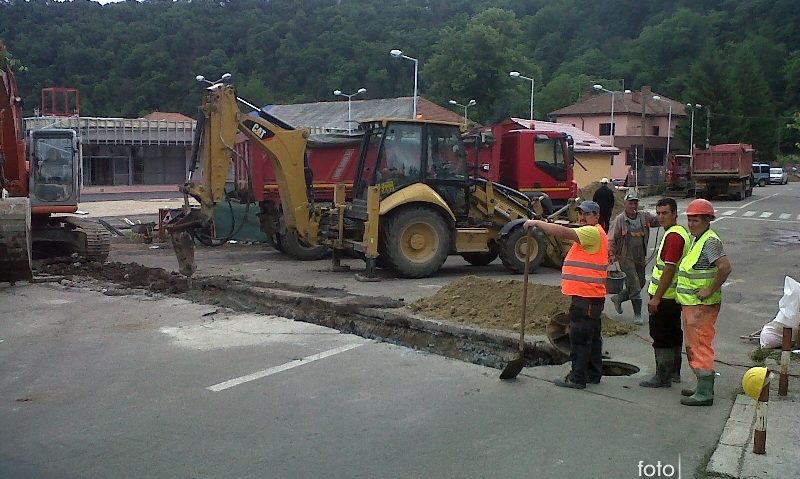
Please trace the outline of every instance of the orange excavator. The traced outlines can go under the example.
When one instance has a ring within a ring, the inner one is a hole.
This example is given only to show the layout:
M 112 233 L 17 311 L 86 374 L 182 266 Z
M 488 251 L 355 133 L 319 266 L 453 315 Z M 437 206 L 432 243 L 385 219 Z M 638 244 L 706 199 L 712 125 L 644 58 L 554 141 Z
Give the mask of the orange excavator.
M 70 129 L 46 128 L 24 132 L 22 117 L 22 101 L 17 89 L 16 80 L 12 69 L 13 59 L 0 43 L 0 281 L 11 282 L 32 279 L 31 259 L 36 258 L 70 256 L 75 254 L 87 260 L 104 261 L 108 255 L 110 247 L 110 234 L 99 224 L 64 215 L 77 212 L 80 190 L 80 143 L 76 132 Z

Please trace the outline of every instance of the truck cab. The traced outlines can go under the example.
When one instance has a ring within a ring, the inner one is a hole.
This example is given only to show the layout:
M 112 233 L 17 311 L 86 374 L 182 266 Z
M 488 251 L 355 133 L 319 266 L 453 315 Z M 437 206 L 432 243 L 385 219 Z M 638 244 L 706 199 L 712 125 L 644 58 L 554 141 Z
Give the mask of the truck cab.
M 506 120 L 468 135 L 468 157 L 470 164 L 477 165 L 477 175 L 520 191 L 532 198 L 544 195 L 543 204 L 547 213 L 558 207 L 566 204 L 569 199 L 577 196 L 577 186 L 573 174 L 573 144 L 570 136 L 561 132 L 528 129 L 511 120 Z

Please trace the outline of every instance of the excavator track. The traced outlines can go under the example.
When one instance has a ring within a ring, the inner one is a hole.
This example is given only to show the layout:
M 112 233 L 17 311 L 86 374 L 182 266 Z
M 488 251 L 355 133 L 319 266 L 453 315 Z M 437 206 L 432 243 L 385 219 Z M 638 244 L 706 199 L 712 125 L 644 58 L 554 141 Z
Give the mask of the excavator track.
M 80 256 L 88 260 L 102 262 L 106 260 L 110 251 L 110 240 L 111 236 L 107 229 L 98 223 L 85 220 L 73 217 L 58 217 L 57 219 L 67 225 L 71 226 L 73 234 L 78 235 L 78 240 L 76 243 L 76 252 Z
M 30 204 L 28 198 L 5 198 L 0 200 L 0 281 L 7 282 L 23 281 L 32 279 L 31 260 L 31 227 Z

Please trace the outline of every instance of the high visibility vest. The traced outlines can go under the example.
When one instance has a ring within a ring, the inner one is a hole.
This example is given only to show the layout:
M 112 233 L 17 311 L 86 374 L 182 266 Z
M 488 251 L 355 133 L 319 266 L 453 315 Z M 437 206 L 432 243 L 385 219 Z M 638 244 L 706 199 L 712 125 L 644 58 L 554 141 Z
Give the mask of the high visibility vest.
M 606 294 L 606 283 L 608 259 L 608 252 L 607 235 L 600 224 L 594 226 L 598 230 L 600 237 L 600 246 L 597 252 L 590 254 L 585 251 L 578 242 L 574 242 L 563 261 L 561 287 L 563 295 L 576 296 L 587 298 L 603 298 Z
M 661 253 L 667 237 L 671 233 L 679 234 L 684 239 L 684 245 L 681 259 L 686 256 L 691 246 L 691 239 L 687 230 L 682 226 L 676 224 L 669 228 L 664 235 L 659 246 L 656 258 L 656 263 L 653 269 L 651 281 L 648 288 L 648 293 L 654 296 L 660 284 L 660 279 L 664 271 L 665 264 L 661 257 Z M 678 276 L 676 266 L 676 271 L 672 278 L 671 283 L 668 288 L 663 294 L 662 298 L 671 299 L 675 299 Z M 680 259 L 676 265 L 680 264 Z
M 676 290 L 676 300 L 682 305 L 712 305 L 721 303 L 721 291 L 717 291 L 703 301 L 696 296 L 699 289 L 710 287 L 713 284 L 718 268 L 712 265 L 711 269 L 703 270 L 699 270 L 693 269 L 700 257 L 704 245 L 709 238 L 720 239 L 713 230 L 709 229 L 692 244 L 689 251 L 680 263 L 678 270 L 678 280 Z

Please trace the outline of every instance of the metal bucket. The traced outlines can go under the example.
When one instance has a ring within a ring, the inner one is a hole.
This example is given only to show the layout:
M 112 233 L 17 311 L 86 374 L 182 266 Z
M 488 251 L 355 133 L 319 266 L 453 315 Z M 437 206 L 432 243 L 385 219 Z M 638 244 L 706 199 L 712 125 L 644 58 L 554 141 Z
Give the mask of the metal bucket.
M 619 270 L 609 270 L 607 275 L 606 284 L 607 294 L 615 294 L 619 293 L 623 290 L 625 283 L 626 274 Z

